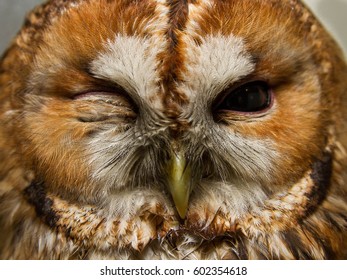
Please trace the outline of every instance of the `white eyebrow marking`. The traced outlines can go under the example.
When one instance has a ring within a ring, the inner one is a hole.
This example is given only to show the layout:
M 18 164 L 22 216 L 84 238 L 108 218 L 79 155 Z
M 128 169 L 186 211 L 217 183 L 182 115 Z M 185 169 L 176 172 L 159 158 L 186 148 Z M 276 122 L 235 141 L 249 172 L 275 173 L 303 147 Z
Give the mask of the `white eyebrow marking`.
M 199 98 L 206 94 L 209 98 L 213 98 L 229 85 L 252 73 L 255 69 L 255 65 L 250 54 L 246 52 L 244 44 L 242 39 L 232 35 L 228 36 L 217 35 L 219 36 L 209 36 L 202 38 L 202 44 L 198 45 L 191 39 L 187 36 L 186 40 L 187 44 L 187 59 L 186 70 L 187 68 L 186 79 L 187 83 L 183 85 L 185 93 L 193 98 L 198 94 Z
M 156 84 L 159 78 L 159 75 L 156 70 L 157 66 L 157 55 L 160 50 L 158 47 L 151 44 L 151 40 L 134 36 L 127 36 L 117 35 L 113 41 L 109 40 L 107 41 L 105 51 L 99 54 L 97 58 L 91 63 L 91 71 L 96 77 L 114 82 L 121 86 L 131 94 L 139 95 L 142 99 L 147 100 L 152 94 L 156 94 L 158 92 Z

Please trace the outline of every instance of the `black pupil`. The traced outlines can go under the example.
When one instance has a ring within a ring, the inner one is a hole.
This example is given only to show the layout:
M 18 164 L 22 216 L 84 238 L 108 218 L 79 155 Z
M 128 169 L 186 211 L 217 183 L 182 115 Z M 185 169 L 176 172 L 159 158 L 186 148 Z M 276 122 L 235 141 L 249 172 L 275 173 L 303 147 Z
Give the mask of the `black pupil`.
M 230 110 L 244 112 L 254 112 L 261 111 L 269 107 L 271 101 L 270 98 L 271 96 L 269 92 L 269 88 L 267 84 L 260 82 L 255 82 L 257 83 L 252 83 L 244 85 L 229 93 L 223 101 L 219 108 L 219 109 L 224 110 Z

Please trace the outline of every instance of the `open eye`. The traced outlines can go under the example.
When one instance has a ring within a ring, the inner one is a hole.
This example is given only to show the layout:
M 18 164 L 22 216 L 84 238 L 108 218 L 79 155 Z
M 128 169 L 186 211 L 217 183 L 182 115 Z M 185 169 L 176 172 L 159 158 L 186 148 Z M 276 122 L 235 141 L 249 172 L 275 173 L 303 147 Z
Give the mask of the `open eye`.
M 270 89 L 267 83 L 259 81 L 248 83 L 232 90 L 227 90 L 224 95 L 224 99 L 221 101 L 217 107 L 218 110 L 229 111 L 243 112 L 250 113 L 259 112 L 267 109 L 271 107 L 272 101 L 272 94 Z

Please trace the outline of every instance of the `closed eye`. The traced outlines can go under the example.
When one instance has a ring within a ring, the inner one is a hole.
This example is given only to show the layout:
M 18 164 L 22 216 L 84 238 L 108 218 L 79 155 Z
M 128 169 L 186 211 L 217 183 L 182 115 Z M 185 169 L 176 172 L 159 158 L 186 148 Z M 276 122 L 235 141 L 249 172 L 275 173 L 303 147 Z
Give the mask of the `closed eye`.
M 129 109 L 136 113 L 138 112 L 138 108 L 133 100 L 129 96 L 126 91 L 121 88 L 110 88 L 112 89 L 106 88 L 106 89 L 103 88 L 99 89 L 94 89 L 79 93 L 74 95 L 73 99 L 79 101 L 92 101 L 120 107 L 128 108 Z

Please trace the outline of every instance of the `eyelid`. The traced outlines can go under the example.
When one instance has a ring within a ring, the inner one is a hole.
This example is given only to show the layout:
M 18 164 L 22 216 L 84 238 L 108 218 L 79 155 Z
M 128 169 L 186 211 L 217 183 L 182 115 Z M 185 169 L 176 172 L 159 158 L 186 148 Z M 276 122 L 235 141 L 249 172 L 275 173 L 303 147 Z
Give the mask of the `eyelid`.
M 77 89 L 73 94 L 73 99 L 77 99 L 94 95 L 98 95 L 121 96 L 121 95 L 127 98 L 130 97 L 129 94 L 123 87 L 116 83 L 96 78 L 93 77 L 93 80 L 85 84 L 85 88 L 82 90 L 77 91 Z
M 125 98 L 130 98 L 130 97 L 127 91 L 122 87 L 117 84 L 96 80 L 96 82 L 92 84 L 84 90 L 79 92 L 75 92 L 73 99 L 89 98 L 87 97 L 92 96 L 98 95 L 101 96 L 122 96 Z
M 97 101 L 101 101 L 117 106 L 127 107 L 132 110 L 136 113 L 138 113 L 139 109 L 136 103 L 125 90 L 120 87 L 116 87 L 108 88 L 104 88 L 92 89 L 81 92 L 73 96 L 73 100 Z

